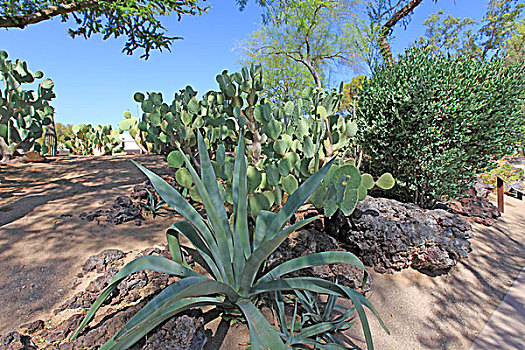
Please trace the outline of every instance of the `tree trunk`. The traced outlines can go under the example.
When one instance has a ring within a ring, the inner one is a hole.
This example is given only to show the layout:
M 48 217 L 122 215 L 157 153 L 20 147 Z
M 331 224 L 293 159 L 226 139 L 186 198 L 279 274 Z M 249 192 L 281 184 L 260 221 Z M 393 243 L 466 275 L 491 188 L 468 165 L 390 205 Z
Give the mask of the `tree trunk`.
M 380 49 L 382 55 L 385 62 L 390 66 L 391 66 L 395 63 L 387 37 L 390 32 L 395 24 L 400 20 L 405 17 L 417 7 L 423 0 L 412 0 L 400 10 L 393 15 L 385 24 L 382 28 L 379 35 L 378 42 Z

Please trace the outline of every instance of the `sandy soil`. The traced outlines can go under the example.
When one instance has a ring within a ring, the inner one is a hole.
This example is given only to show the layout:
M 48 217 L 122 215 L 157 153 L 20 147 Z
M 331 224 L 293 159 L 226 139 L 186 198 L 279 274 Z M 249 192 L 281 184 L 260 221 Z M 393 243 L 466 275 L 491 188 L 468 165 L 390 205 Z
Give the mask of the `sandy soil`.
M 117 226 L 102 220 L 86 221 L 79 217 L 80 213 L 110 206 L 118 195 L 129 195 L 133 186 L 145 180 L 145 176 L 131 163 L 133 159 L 161 174 L 170 171 L 162 156 L 142 156 L 92 157 L 72 157 L 53 159 L 46 163 L 0 165 L 0 334 L 30 320 L 49 318 L 50 312 L 71 294 L 74 277 L 88 257 L 108 248 L 118 248 L 126 251 L 165 243 L 165 231 L 174 221 L 174 213 L 144 221 L 140 228 L 130 221 Z
M 18 164 L 0 165 L 0 334 L 30 320 L 49 318 L 53 309 L 72 293 L 74 277 L 88 257 L 107 248 L 127 250 L 144 248 L 165 242 L 165 230 L 176 218 L 173 212 L 156 219 L 146 220 L 140 228 L 130 222 L 115 226 L 102 220 L 90 222 L 79 219 L 80 212 L 108 207 L 117 196 L 129 194 L 132 187 L 146 179 L 129 160 L 134 159 L 161 174 L 170 172 L 162 157 L 147 156 L 90 157 L 67 157 L 41 164 Z M 431 277 L 409 269 L 389 276 L 373 273 L 372 291 L 369 297 L 386 322 L 392 334 L 388 336 L 379 326 L 378 322 L 370 320 L 377 349 L 467 349 L 499 303 L 525 263 L 525 251 L 522 244 L 525 233 L 525 203 L 507 197 L 506 212 L 493 228 L 474 224 L 473 251 L 468 260 L 460 264 L 445 276 Z M 245 349 L 246 345 L 239 345 L 248 339 L 245 327 L 233 325 L 225 335 L 227 327 L 220 324 L 218 332 L 207 348 L 212 349 Z M 350 333 L 362 347 L 359 327 L 354 327 Z

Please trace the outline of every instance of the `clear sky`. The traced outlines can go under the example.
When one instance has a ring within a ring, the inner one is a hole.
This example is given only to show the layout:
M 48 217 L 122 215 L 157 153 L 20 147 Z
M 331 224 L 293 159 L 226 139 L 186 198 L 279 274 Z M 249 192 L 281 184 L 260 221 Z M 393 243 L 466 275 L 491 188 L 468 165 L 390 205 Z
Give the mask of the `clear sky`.
M 141 52 L 129 56 L 121 52 L 125 38 L 103 40 L 98 35 L 87 40 L 81 38 L 71 39 L 67 34 L 68 25 L 56 19 L 29 26 L 24 29 L 0 30 L 0 49 L 8 52 L 11 59 L 19 58 L 27 61 L 30 70 L 41 70 L 54 81 L 57 98 L 53 101 L 56 111 L 55 121 L 63 123 L 116 124 L 123 118 L 123 112 L 128 109 L 136 116 L 138 104 L 133 101 L 133 93 L 150 91 L 163 92 L 164 100 L 170 103 L 174 93 L 188 85 L 200 92 L 218 89 L 215 76 L 223 70 L 235 71 L 239 69 L 238 61 L 240 54 L 236 44 L 255 30 L 260 22 L 262 10 L 251 2 L 243 12 L 238 11 L 235 0 L 211 0 L 212 10 L 201 16 L 186 16 L 179 22 L 175 16 L 162 20 L 170 36 L 182 36 L 184 40 L 175 41 L 171 51 L 154 52 L 147 61 L 140 59 Z M 463 17 L 468 16 L 479 21 L 483 17 L 487 0 L 440 0 L 436 3 L 430 0 L 425 0 L 416 10 L 406 30 L 401 26 L 396 28 L 394 34 L 396 38 L 392 45 L 394 54 L 400 53 L 413 41 L 423 34 L 424 28 L 420 25 L 429 15 L 443 9 L 445 13 Z M 353 75 L 341 76 L 341 80 L 350 80 Z

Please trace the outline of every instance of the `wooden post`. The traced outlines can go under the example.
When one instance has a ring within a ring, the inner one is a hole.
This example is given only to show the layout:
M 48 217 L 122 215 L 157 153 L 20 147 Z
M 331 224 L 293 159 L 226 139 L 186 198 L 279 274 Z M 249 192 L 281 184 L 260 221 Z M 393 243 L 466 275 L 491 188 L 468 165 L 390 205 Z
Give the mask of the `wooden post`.
M 498 209 L 500 213 L 504 213 L 504 190 L 503 181 L 501 178 L 497 177 L 497 203 Z

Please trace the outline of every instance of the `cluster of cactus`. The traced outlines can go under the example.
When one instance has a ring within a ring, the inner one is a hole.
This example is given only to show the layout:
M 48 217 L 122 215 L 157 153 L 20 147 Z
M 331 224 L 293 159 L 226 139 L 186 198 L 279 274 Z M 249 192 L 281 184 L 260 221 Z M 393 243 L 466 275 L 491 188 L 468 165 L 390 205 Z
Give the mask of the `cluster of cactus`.
M 4 160 L 11 158 L 18 149 L 24 152 L 33 150 L 39 152 L 47 153 L 47 145 L 42 146 L 36 142 L 45 133 L 54 134 L 54 109 L 49 103 L 55 96 L 53 90 L 54 84 L 51 79 L 45 79 L 39 83 L 36 90 L 26 90 L 22 89 L 22 84 L 33 84 L 37 80 L 43 79 L 44 74 L 40 71 L 32 72 L 27 67 L 27 63 L 18 59 L 14 62 L 8 59 L 8 54 L 4 51 L 0 51 L 0 76 L 4 84 L 5 89 L 0 91 L 0 156 Z
M 282 105 L 272 106 L 268 100 L 259 96 L 263 88 L 262 72 L 259 67 L 254 66 L 229 75 L 226 70 L 216 77 L 221 91 L 209 91 L 199 100 L 191 86 L 176 94 L 171 105 L 164 103 L 160 93 L 148 93 L 148 97 L 141 93 L 136 93 L 134 99 L 141 104 L 143 113 L 141 121 L 122 121 L 121 131 L 136 129 L 134 133 L 136 141 L 152 152 L 168 154 L 168 165 L 177 168 L 176 180 L 195 201 L 200 201 L 189 171 L 184 166 L 182 152 L 187 154 L 196 166 L 196 140 L 195 131 L 199 130 L 204 136 L 208 148 L 216 153 L 212 162 L 221 185 L 220 189 L 226 202 L 233 203 L 231 178 L 233 171 L 234 154 L 240 130 L 244 130 L 247 142 L 249 207 L 253 216 L 276 205 L 280 206 L 300 185 L 333 157 L 337 155 L 337 163 L 332 167 L 330 177 L 324 180 L 311 202 L 318 208 L 324 208 L 326 214 L 331 216 L 339 208 L 348 214 L 353 210 L 358 199 L 366 196 L 367 191 L 375 185 L 387 189 L 393 186 L 395 180 L 387 173 L 375 182 L 369 174 L 361 174 L 349 154 L 354 145 L 353 139 L 357 131 L 356 123 L 338 114 L 343 91 L 326 92 L 320 89 L 306 88 L 298 101 L 287 101 Z M 321 191 L 329 192 L 335 196 L 322 195 Z
M 73 125 L 72 130 L 74 137 L 66 137 L 65 147 L 69 149 L 73 154 L 80 155 L 104 155 L 114 153 L 122 152 L 122 142 L 119 137 L 119 130 L 112 129 L 111 125 L 107 126 L 99 125 L 94 127 L 90 124 L 79 124 L 77 125 Z

